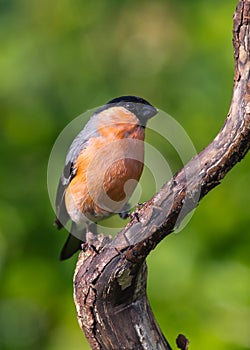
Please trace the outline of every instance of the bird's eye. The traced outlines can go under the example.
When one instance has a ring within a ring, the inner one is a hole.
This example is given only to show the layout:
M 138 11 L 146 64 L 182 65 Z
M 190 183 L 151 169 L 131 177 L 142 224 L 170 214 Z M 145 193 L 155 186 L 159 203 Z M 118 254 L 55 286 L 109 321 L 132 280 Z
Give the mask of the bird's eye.
M 129 102 L 125 104 L 125 108 L 131 111 L 135 109 L 135 105 L 133 103 Z

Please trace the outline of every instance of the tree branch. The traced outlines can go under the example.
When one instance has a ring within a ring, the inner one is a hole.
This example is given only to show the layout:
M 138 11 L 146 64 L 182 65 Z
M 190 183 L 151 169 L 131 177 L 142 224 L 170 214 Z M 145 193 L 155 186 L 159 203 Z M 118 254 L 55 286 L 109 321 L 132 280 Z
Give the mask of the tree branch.
M 146 282 L 147 272 L 145 260 L 150 251 L 165 237 L 173 231 L 187 214 L 196 207 L 201 199 L 222 180 L 232 167 L 244 157 L 250 148 L 250 84 L 249 80 L 250 66 L 250 35 L 249 31 L 250 7 L 250 0 L 240 0 L 234 15 L 233 39 L 235 64 L 234 73 L 234 86 L 232 100 L 229 112 L 223 127 L 216 137 L 208 146 L 189 162 L 150 200 L 138 211 L 136 217 L 111 241 L 106 237 L 99 235 L 93 245 L 86 247 L 84 251 L 80 253 L 74 277 L 74 295 L 77 312 L 78 321 L 88 340 L 92 349 L 110 350 L 115 349 L 171 349 L 155 320 L 146 295 Z M 177 340 L 177 346 L 181 349 L 188 349 L 188 341 L 184 336 L 180 335 Z

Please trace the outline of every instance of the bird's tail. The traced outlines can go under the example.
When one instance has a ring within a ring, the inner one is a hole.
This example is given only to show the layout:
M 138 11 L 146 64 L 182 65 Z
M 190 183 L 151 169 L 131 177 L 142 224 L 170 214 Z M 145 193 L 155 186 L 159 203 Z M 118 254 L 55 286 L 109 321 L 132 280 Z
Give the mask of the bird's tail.
M 74 236 L 70 234 L 69 234 L 68 238 L 63 247 L 60 256 L 60 260 L 64 260 L 69 258 L 75 253 L 82 248 L 81 247 L 81 246 L 83 242 Z

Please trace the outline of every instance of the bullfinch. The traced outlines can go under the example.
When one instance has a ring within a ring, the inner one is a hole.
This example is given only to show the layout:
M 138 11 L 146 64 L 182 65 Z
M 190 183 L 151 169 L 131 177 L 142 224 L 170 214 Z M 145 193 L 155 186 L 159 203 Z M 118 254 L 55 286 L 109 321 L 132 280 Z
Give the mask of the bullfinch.
M 86 241 L 86 233 L 90 222 L 96 222 L 117 213 L 122 213 L 135 189 L 143 171 L 144 161 L 144 148 L 145 128 L 148 120 L 157 114 L 158 110 L 143 98 L 132 96 L 121 96 L 110 101 L 95 111 L 85 126 L 75 138 L 69 148 L 64 168 L 58 186 L 56 198 L 56 215 L 55 224 L 59 230 L 71 219 L 72 224 L 70 233 L 61 253 L 61 261 L 70 257 L 81 248 L 81 244 Z

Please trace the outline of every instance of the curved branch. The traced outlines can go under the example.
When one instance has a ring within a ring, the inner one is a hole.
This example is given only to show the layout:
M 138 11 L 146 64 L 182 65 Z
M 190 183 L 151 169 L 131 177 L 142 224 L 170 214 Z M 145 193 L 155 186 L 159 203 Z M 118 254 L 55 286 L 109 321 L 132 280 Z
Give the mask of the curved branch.
M 195 208 L 203 197 L 220 182 L 233 166 L 245 156 L 250 146 L 250 36 L 249 30 L 250 14 L 250 0 L 240 0 L 234 15 L 233 39 L 235 64 L 233 96 L 229 112 L 223 127 L 213 141 L 201 152 L 189 162 L 150 200 L 136 213 L 136 217 L 111 241 L 106 237 L 99 235 L 91 247 L 86 247 L 84 251 L 80 253 L 74 277 L 74 295 L 78 320 L 92 348 L 105 350 L 118 349 L 172 349 L 161 332 L 154 318 L 146 296 L 146 267 L 145 260 L 150 251 L 166 236 L 172 232 L 185 216 L 189 212 Z M 177 346 L 182 349 L 187 349 L 188 342 L 184 336 L 178 336 Z

